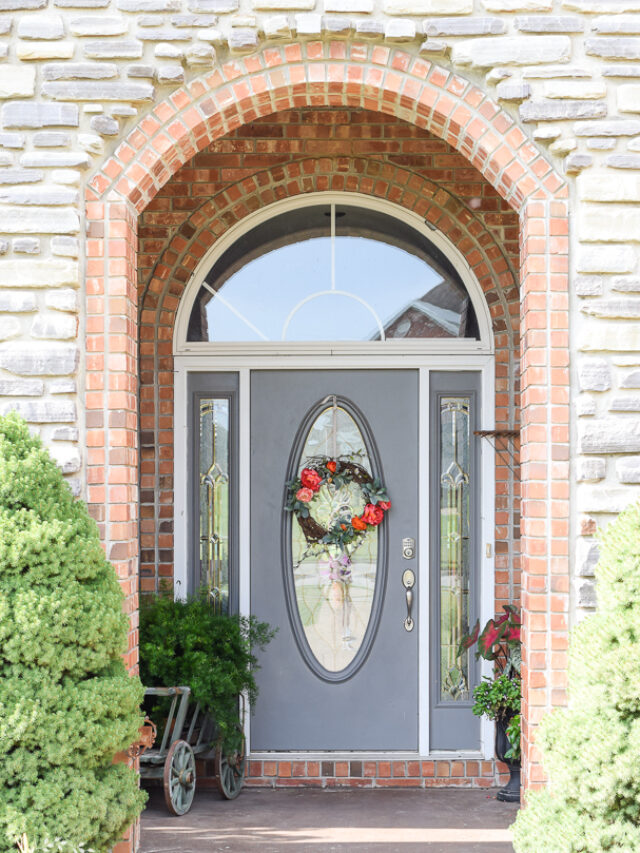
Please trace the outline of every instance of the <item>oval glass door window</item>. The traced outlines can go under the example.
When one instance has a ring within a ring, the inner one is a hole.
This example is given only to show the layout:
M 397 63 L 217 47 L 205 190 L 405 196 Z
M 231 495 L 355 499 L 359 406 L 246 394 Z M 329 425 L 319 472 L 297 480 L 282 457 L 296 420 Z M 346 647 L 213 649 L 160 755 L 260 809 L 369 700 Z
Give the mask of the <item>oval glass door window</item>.
M 370 620 L 375 596 L 378 567 L 379 534 L 377 528 L 370 530 L 358 546 L 349 545 L 343 552 L 338 546 L 307 542 L 298 521 L 294 518 L 291 525 L 291 551 L 296 605 L 306 640 L 315 660 L 327 673 L 340 673 L 351 665 L 362 647 Z M 322 410 L 312 424 L 305 441 L 297 469 L 298 474 L 313 457 L 327 457 L 353 461 L 372 474 L 369 454 L 361 431 L 351 414 L 338 404 Z M 350 517 L 363 513 L 365 503 L 358 485 L 350 483 L 340 488 L 329 485 L 322 486 L 314 499 L 311 511 L 314 518 L 327 529 L 340 517 Z

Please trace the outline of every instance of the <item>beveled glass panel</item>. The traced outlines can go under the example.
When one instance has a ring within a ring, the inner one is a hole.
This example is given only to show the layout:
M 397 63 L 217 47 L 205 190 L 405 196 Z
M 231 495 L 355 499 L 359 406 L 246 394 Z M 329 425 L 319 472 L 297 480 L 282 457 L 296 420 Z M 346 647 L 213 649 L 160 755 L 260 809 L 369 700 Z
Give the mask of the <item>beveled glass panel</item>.
M 229 398 L 201 399 L 200 404 L 199 445 L 199 484 L 200 579 L 202 585 L 206 586 L 216 611 L 222 613 L 228 613 L 229 607 L 229 429 Z
M 293 573 L 296 602 L 305 636 L 311 651 L 321 667 L 332 673 L 341 672 L 354 660 L 361 646 L 370 620 L 378 570 L 378 529 L 369 530 L 357 546 L 348 546 L 344 551 L 336 546 L 307 543 L 295 516 L 291 526 Z M 362 434 L 356 422 L 346 410 L 338 405 L 329 407 L 320 413 L 310 428 L 301 455 L 298 473 L 313 457 L 326 456 L 354 461 L 371 473 L 370 461 Z M 339 518 L 362 514 L 365 505 L 359 487 L 353 483 L 338 489 L 331 485 L 322 485 L 312 505 L 312 516 L 327 529 Z
M 442 397 L 440 404 L 441 455 L 440 462 L 440 519 L 441 541 L 440 564 L 440 701 L 465 701 L 469 699 L 469 651 L 458 657 L 457 653 L 462 636 L 468 631 L 470 614 L 470 493 L 469 460 L 470 440 L 469 397 Z

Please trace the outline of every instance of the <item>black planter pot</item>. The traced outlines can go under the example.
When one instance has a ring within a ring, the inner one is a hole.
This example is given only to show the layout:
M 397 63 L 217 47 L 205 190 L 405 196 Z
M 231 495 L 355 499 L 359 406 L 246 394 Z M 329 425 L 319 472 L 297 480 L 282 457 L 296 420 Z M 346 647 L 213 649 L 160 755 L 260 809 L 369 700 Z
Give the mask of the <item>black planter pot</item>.
M 509 780 L 505 786 L 498 791 L 497 799 L 506 802 L 520 802 L 520 775 L 521 765 L 520 761 L 513 762 L 505 758 L 505 753 L 510 749 L 511 745 L 506 733 L 506 727 L 510 720 L 496 720 L 495 751 L 496 757 L 502 762 L 506 764 L 510 774 Z

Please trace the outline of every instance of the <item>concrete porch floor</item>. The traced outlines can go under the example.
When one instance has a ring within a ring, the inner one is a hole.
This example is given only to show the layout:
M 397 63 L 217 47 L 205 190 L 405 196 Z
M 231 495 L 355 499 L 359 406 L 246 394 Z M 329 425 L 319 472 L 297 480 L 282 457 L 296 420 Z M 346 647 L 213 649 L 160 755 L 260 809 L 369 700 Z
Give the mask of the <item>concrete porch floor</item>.
M 384 789 L 380 790 L 247 789 L 234 801 L 225 801 L 214 790 L 202 788 L 197 792 L 191 812 L 180 818 L 170 816 L 165 807 L 161 789 L 152 790 L 147 808 L 142 817 L 141 853 L 245 853 L 259 850 L 263 853 L 412 853 L 513 853 L 509 829 L 519 806 L 495 801 L 496 790 L 431 789 L 413 790 Z

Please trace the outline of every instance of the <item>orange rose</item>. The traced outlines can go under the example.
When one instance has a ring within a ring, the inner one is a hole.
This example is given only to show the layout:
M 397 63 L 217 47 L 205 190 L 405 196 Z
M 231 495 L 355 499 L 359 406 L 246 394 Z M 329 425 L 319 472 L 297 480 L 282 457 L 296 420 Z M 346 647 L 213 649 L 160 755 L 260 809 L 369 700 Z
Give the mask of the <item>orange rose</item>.
M 336 461 L 330 460 L 332 461 L 330 461 L 326 463 L 326 467 L 332 474 L 336 472 L 337 465 Z
M 364 531 L 367 527 L 367 523 L 361 517 L 355 516 L 351 518 L 351 524 L 354 530 L 360 531 Z

